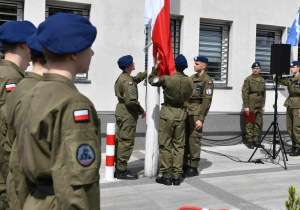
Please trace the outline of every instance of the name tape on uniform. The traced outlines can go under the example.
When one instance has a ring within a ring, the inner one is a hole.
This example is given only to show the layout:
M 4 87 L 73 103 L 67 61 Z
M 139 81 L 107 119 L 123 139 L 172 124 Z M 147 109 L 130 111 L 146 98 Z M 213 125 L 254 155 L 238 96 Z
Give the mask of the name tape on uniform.
M 11 92 L 16 86 L 16 84 L 7 84 L 9 85 L 5 85 L 6 90 L 7 92 Z
M 75 123 L 76 122 L 82 122 L 89 121 L 90 119 L 89 114 L 89 110 L 75 110 L 73 113 Z

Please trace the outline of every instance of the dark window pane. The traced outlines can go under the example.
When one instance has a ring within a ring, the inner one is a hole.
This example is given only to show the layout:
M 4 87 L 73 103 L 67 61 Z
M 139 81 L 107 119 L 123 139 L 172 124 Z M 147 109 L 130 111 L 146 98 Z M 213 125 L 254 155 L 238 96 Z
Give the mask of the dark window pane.
M 22 20 L 23 18 L 23 3 L 19 1 L 2 1 L 0 0 L 0 25 L 8 21 L 15 20 Z

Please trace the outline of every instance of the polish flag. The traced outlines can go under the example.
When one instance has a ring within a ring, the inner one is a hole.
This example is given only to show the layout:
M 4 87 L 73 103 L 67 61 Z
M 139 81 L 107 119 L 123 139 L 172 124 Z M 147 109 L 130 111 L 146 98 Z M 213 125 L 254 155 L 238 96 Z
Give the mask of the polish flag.
M 153 45 L 153 55 L 156 61 L 157 57 L 157 52 L 159 52 L 159 59 L 161 62 L 159 71 L 158 76 L 166 75 L 170 75 L 174 73 L 175 69 L 174 68 L 174 61 L 173 57 L 172 46 L 170 20 L 170 0 L 145 0 L 144 21 L 145 25 L 151 24 L 151 30 Z
M 89 111 L 87 110 L 77 110 L 75 111 L 74 112 L 74 119 L 76 122 L 79 121 L 88 121 L 89 119 Z
M 4 87 L 6 87 L 6 91 L 9 92 L 13 90 L 16 86 L 16 84 L 9 84 Z

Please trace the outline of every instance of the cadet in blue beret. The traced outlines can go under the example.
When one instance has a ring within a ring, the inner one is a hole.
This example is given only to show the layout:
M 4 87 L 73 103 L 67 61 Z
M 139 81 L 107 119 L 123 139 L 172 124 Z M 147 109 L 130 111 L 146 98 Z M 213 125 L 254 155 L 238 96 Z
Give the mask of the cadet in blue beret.
M 290 138 L 292 142 L 292 147 L 291 149 L 286 152 L 288 152 L 290 156 L 300 156 L 300 120 L 299 122 L 300 114 L 300 62 L 298 61 L 294 61 L 290 63 L 290 70 L 293 75 L 293 76 L 284 77 L 283 78 L 281 74 L 278 79 L 278 84 L 280 85 L 287 86 L 288 92 L 289 92 L 289 96 L 286 100 L 284 104 L 285 107 L 287 107 L 286 114 L 286 120 L 287 130 L 289 134 Z
M 259 145 L 260 127 L 262 123 L 263 119 L 263 114 L 265 110 L 266 90 L 265 80 L 259 75 L 261 68 L 260 62 L 255 61 L 251 66 L 252 70 L 252 74 L 245 79 L 242 89 L 242 97 L 245 109 L 246 117 L 253 114 L 255 117 L 255 122 L 245 121 L 246 127 L 246 140 L 247 138 L 246 146 L 251 149 L 253 149 Z
M 15 141 L 18 128 L 14 126 L 17 121 L 18 117 L 18 111 L 21 103 L 25 95 L 42 79 L 42 75 L 48 71 L 46 67 L 46 61 L 42 52 L 41 45 L 37 40 L 36 33 L 35 33 L 27 39 L 27 43 L 30 49 L 33 66 L 32 72 L 25 72 L 25 76 L 13 91 L 8 95 L 7 100 L 7 106 L 10 109 L 6 109 L 6 118 L 7 126 L 6 141 L 10 143 L 6 146 L 11 150 L 9 166 L 10 170 L 7 179 L 7 185 L 10 193 L 8 193 L 8 201 L 14 201 L 10 203 L 10 209 L 23 209 L 24 202 L 29 193 L 28 188 L 26 184 L 25 178 L 22 174 L 19 168 L 17 148 L 18 148 L 18 141 Z
M 139 115 L 143 118 L 147 115 L 143 108 L 140 104 L 138 100 L 138 88 L 137 84 L 144 80 L 147 75 L 147 71 L 141 72 L 136 75 L 137 76 L 132 77 L 131 74 L 135 69 L 135 64 L 131 55 L 121 56 L 117 62 L 119 67 L 122 71 L 115 84 L 115 94 L 117 97 L 119 102 L 116 107 L 115 113 L 116 123 L 116 166 L 115 177 L 118 179 L 138 179 L 138 176 L 136 174 L 132 174 L 127 168 L 127 164 L 133 151 L 137 120 Z
M 2 160 L 2 164 L 0 164 L 0 171 L 5 181 L 7 177 L 10 147 L 7 147 L 8 142 L 5 140 L 6 136 L 6 124 L 5 126 L 6 118 L 6 113 L 3 113 L 3 110 L 11 108 L 6 106 L 6 101 L 7 97 L 16 86 L 24 77 L 24 72 L 27 68 L 31 59 L 29 47 L 26 43 L 27 38 L 31 35 L 36 31 L 36 27 L 32 23 L 28 21 L 9 21 L 0 26 L 0 41 L 5 55 L 5 59 L 0 59 L 0 100 L 2 101 L 0 105 L 0 127 L 3 129 L 0 133 L 1 146 L 0 147 L 0 159 Z M 2 191 L 0 196 L 2 200 L 1 204 L 5 206 L 0 209 L 5 209 L 8 204 L 6 196 L 6 190 Z M 0 188 L 5 190 L 5 183 L 0 183 Z
M 92 102 L 78 91 L 74 84 L 74 78 L 77 73 L 86 73 L 89 69 L 90 62 L 94 53 L 91 47 L 97 35 L 97 30 L 86 18 L 72 14 L 59 13 L 50 17 L 40 24 L 37 31 L 37 38 L 42 47 L 43 52 L 47 61 L 48 73 L 44 73 L 41 81 L 23 98 L 18 114 L 18 119 L 15 124 L 17 132 L 18 152 L 20 163 L 20 167 L 25 176 L 28 186 L 32 187 L 32 191 L 25 200 L 24 209 L 50 209 L 54 206 L 58 209 L 100 209 L 99 172 L 101 154 L 100 149 L 101 132 L 97 113 Z M 38 51 L 34 43 L 29 42 L 33 50 Z
M 214 88 L 213 82 L 210 76 L 206 73 L 207 67 L 209 62 L 207 57 L 201 56 L 196 56 L 194 59 L 194 70 L 196 73 L 190 77 L 193 82 L 193 91 L 188 102 L 187 109 L 186 132 L 187 136 L 186 137 L 185 147 L 184 162 L 183 170 L 186 177 L 191 177 L 199 175 L 198 168 L 200 160 L 201 144 L 202 132 L 203 124 L 211 105 Z
M 182 173 L 185 137 L 186 102 L 188 101 L 193 90 L 192 80 L 182 72 L 188 67 L 186 58 L 181 53 L 175 60 L 175 73 L 170 76 L 157 77 L 160 63 L 158 56 L 157 57 L 157 62 L 148 79 L 150 84 L 153 86 L 163 87 L 164 100 L 160 112 L 160 118 L 158 140 L 160 160 L 160 173 L 162 176 L 156 178 L 156 182 L 165 185 L 180 185 L 180 180 Z

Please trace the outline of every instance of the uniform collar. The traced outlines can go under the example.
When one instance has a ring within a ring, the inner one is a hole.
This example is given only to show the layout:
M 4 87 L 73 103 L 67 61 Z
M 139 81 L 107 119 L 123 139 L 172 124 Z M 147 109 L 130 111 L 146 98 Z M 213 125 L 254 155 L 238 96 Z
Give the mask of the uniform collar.
M 206 75 L 206 72 L 205 72 L 199 77 L 197 72 L 195 75 L 195 80 L 200 81 L 202 81 Z
M 293 77 L 292 81 L 295 82 L 293 81 L 300 80 L 300 73 L 297 77 Z
M 183 72 L 179 72 L 175 71 L 174 76 L 175 74 L 178 75 L 184 75 L 184 73 Z
M 24 74 L 21 70 L 14 62 L 3 59 L 0 59 L 0 65 L 5 66 L 9 66 L 11 67 L 18 72 L 24 77 Z
M 77 90 L 76 86 L 74 84 L 71 80 L 64 76 L 58 74 L 52 73 L 44 73 L 43 76 L 43 81 L 56 81 L 61 82 L 66 84 L 72 88 Z
M 35 78 L 39 80 L 42 80 L 42 76 L 36 73 L 32 72 L 25 72 L 25 78 Z

